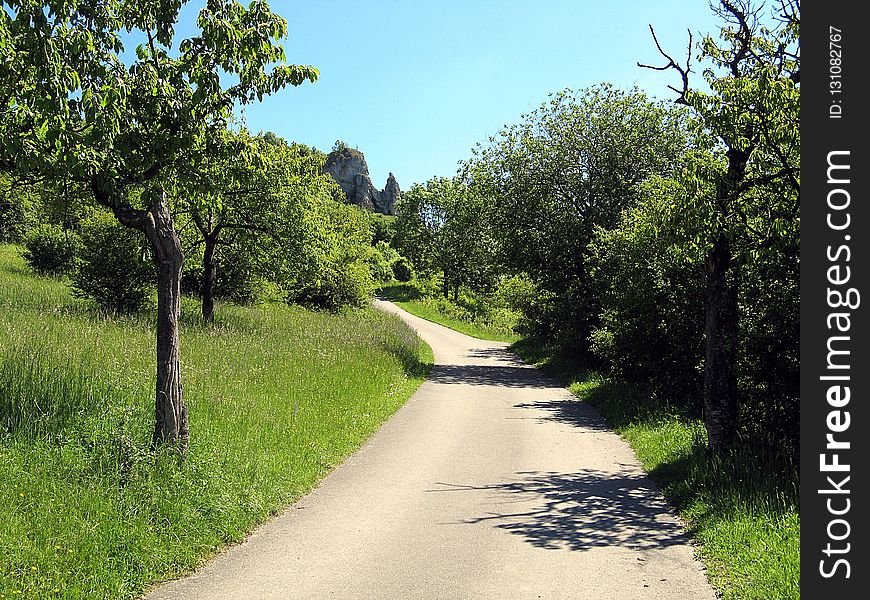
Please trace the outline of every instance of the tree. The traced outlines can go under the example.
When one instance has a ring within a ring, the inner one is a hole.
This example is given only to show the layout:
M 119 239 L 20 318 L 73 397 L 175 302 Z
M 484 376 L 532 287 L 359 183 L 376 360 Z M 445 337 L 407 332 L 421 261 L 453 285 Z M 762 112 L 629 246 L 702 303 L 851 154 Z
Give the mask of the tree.
M 797 1 L 781 0 L 772 27 L 761 23 L 761 7 L 756 7 L 748 0 L 722 0 L 717 12 L 724 21 L 719 42 L 707 36 L 702 43 L 701 59 L 709 59 L 712 65 L 703 71 L 711 93 L 690 87 L 692 41 L 689 33 L 689 54 L 684 67 L 663 51 L 651 26 L 655 46 L 668 62 L 662 66 L 638 65 L 659 70 L 675 70 L 682 77 L 677 102 L 688 106 L 715 140 L 711 156 L 697 156 L 692 170 L 685 177 L 691 193 L 684 208 L 702 225 L 691 232 L 694 243 L 704 248 L 705 289 L 705 317 L 704 410 L 709 449 L 716 454 L 731 448 L 737 432 L 737 362 L 739 325 L 738 284 L 739 267 L 759 254 L 777 247 L 795 257 L 794 232 L 797 226 L 800 169 L 799 100 L 800 65 L 798 36 L 801 9 Z
M 188 414 L 183 400 L 179 354 L 180 279 L 184 256 L 172 215 L 172 175 L 190 155 L 188 150 L 225 125 L 235 103 L 248 103 L 288 85 L 317 80 L 318 71 L 312 67 L 278 64 L 285 61 L 283 49 L 276 41 L 286 34 L 286 21 L 271 12 L 264 1 L 254 0 L 247 9 L 234 0 L 208 0 L 197 19 L 198 34 L 176 43 L 174 29 L 183 1 L 138 2 L 131 0 L 92 0 L 83 4 L 52 0 L 43 3 L 10 0 L 0 15 L 0 168 L 28 176 L 67 177 L 87 184 L 96 202 L 110 209 L 121 224 L 143 232 L 151 248 L 158 272 L 157 358 L 154 445 L 170 443 L 183 450 L 188 444 Z M 138 31 L 146 41 L 136 47 L 136 58 L 124 63 L 120 31 Z M 233 77 L 234 83 L 224 88 L 221 76 Z
M 418 271 L 441 271 L 443 278 L 443 293 L 446 299 L 451 288 L 456 301 L 460 286 L 481 279 L 481 272 L 486 269 L 487 236 L 484 227 L 482 198 L 460 180 L 437 177 L 430 180 L 424 185 L 415 185 L 400 198 L 396 223 L 395 241 L 401 252 L 410 259 Z
M 201 153 L 204 157 L 197 176 L 189 181 L 188 204 L 189 217 L 201 237 L 197 242 L 203 245 L 201 298 L 203 319 L 208 322 L 213 321 L 215 288 L 218 265 L 218 247 L 232 245 L 253 258 L 253 264 L 260 263 L 260 270 L 267 275 L 280 261 L 279 255 L 301 256 L 304 243 L 305 211 L 311 208 L 311 198 L 317 196 L 328 199 L 333 196 L 334 181 L 320 173 L 325 157 L 301 145 L 290 144 L 275 135 L 252 137 L 245 131 L 235 132 L 227 130 L 207 142 L 214 149 Z
M 528 274 L 536 284 L 546 305 L 536 317 L 538 334 L 558 336 L 582 351 L 598 311 L 586 268 L 588 248 L 595 226 L 610 227 L 616 225 L 621 210 L 636 201 L 637 185 L 653 174 L 666 176 L 675 170 L 688 144 L 683 111 L 650 100 L 637 88 L 625 93 L 605 84 L 579 91 L 565 90 L 556 94 L 536 110 L 524 116 L 521 123 L 506 128 L 474 151 L 474 155 L 464 166 L 464 174 L 488 199 L 486 214 L 494 238 L 499 262 L 510 272 Z

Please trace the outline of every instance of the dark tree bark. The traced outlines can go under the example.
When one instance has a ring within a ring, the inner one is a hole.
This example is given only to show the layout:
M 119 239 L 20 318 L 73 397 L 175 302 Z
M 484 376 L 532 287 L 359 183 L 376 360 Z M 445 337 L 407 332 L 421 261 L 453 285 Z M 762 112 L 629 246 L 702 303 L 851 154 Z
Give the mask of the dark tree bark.
M 725 231 L 720 231 L 705 259 L 706 284 L 705 323 L 706 347 L 704 377 L 704 414 L 709 450 L 715 454 L 724 454 L 732 445 L 737 435 L 737 377 L 736 373 L 739 323 L 738 300 L 738 284 L 731 240 Z M 728 217 L 730 204 L 739 192 L 740 185 L 744 181 L 749 152 L 732 148 L 727 151 L 728 170 L 717 186 L 717 208 L 724 221 Z
M 189 440 L 188 414 L 183 398 L 180 364 L 179 324 L 181 291 L 180 286 L 184 257 L 180 241 L 176 233 L 170 210 L 163 197 L 148 209 L 149 218 L 145 227 L 145 233 L 151 243 L 158 272 L 157 365 L 155 415 L 155 427 L 153 435 L 153 446 L 171 444 L 183 451 L 187 448 Z
M 215 259 L 215 255 L 217 246 L 218 234 L 216 231 L 214 234 L 205 237 L 205 244 L 203 256 L 202 305 L 202 314 L 204 322 L 211 323 L 214 319 L 214 302 L 215 284 L 217 272 L 217 265 Z
M 104 181 L 94 178 L 91 183 L 95 198 L 99 203 L 112 209 L 116 217 L 123 225 L 143 231 L 151 246 L 157 270 L 158 306 L 156 342 L 157 348 L 156 388 L 155 393 L 155 426 L 152 439 L 153 447 L 170 444 L 182 452 L 186 451 L 189 441 L 188 413 L 183 399 L 183 390 L 181 380 L 179 330 L 181 277 L 184 257 L 180 241 L 175 230 L 170 209 L 163 194 L 146 210 L 136 209 L 115 198 Z
M 738 330 L 737 282 L 731 264 L 731 251 L 728 239 L 723 235 L 716 242 L 705 259 L 706 281 L 705 331 L 706 343 L 706 354 L 704 374 L 704 417 L 710 451 L 716 454 L 722 454 L 732 446 L 736 435 L 737 421 L 737 384 L 736 369 Z

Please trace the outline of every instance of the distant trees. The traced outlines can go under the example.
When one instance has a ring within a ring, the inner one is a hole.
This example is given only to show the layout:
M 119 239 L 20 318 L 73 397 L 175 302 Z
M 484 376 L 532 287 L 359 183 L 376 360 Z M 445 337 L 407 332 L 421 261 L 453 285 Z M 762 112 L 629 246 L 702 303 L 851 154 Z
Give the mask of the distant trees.
M 488 236 L 484 218 L 484 199 L 465 183 L 457 179 L 437 177 L 430 180 L 424 185 L 417 184 L 403 194 L 398 204 L 394 243 L 403 255 L 410 259 L 416 271 L 422 273 L 441 272 L 443 297 L 447 297 L 452 289 L 455 301 L 461 285 L 471 284 L 476 288 L 480 288 L 487 277 L 490 246 L 487 242 Z
M 284 65 L 284 52 L 276 40 L 286 34 L 286 22 L 258 0 L 246 8 L 233 0 L 212 0 L 199 12 L 197 34 L 176 44 L 173 29 L 183 2 L 133 4 L 116 0 L 97 0 L 84 4 L 57 2 L 36 3 L 11 0 L 0 14 L 0 95 L 0 169 L 31 177 L 66 177 L 87 184 L 96 202 L 110 209 L 121 224 L 141 231 L 148 240 L 157 268 L 158 297 L 157 362 L 154 444 L 170 443 L 184 449 L 188 439 L 187 413 L 182 394 L 179 355 L 178 323 L 181 273 L 184 256 L 172 215 L 173 187 L 171 175 L 190 155 L 185 151 L 224 126 L 234 104 L 252 102 L 289 84 L 298 85 L 319 75 L 313 67 Z M 136 48 L 136 59 L 122 60 L 121 30 L 139 30 L 147 40 Z M 227 73 L 237 78 L 235 83 L 223 88 L 220 75 Z

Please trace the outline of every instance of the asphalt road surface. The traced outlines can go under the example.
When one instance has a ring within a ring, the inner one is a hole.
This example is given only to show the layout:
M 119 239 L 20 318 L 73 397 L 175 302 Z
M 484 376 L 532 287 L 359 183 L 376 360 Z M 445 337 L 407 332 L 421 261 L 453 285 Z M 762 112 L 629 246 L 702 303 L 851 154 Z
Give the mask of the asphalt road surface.
M 597 415 L 558 384 L 505 351 L 506 344 L 478 340 L 415 317 L 384 301 L 375 301 L 380 309 L 395 312 L 414 327 L 435 351 L 435 367 L 413 397 L 356 453 L 322 481 L 318 488 L 190 576 L 155 588 L 147 600 L 337 599 L 678 599 L 695 600 L 716 598 L 682 525 L 672 514 L 654 485 L 647 479 L 628 445 L 605 427 Z

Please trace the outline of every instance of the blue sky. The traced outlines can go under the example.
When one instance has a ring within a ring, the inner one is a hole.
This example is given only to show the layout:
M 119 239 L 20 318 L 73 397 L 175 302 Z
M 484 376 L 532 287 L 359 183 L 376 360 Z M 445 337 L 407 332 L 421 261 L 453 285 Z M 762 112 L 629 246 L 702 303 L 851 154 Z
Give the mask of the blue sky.
M 688 27 L 695 33 L 717 33 L 719 24 L 705 0 L 439 0 L 310 0 L 303 2 L 272 0 L 271 8 L 288 20 L 289 37 L 283 42 L 289 63 L 313 65 L 322 71 L 319 82 L 283 90 L 244 110 L 248 126 L 252 131 L 270 130 L 287 139 L 302 142 L 328 152 L 337 138 L 364 152 L 374 184 L 381 189 L 392 171 L 403 189 L 436 175 L 453 176 L 459 160 L 469 157 L 471 148 L 547 100 L 547 94 L 567 87 L 580 88 L 607 81 L 625 89 L 635 85 L 657 97 L 673 97 L 666 85 L 675 83 L 674 74 L 638 68 L 635 62 L 662 63 L 647 29 L 653 23 L 664 49 L 682 58 L 685 54 Z M 196 16 L 192 6 L 182 12 L 181 36 Z

